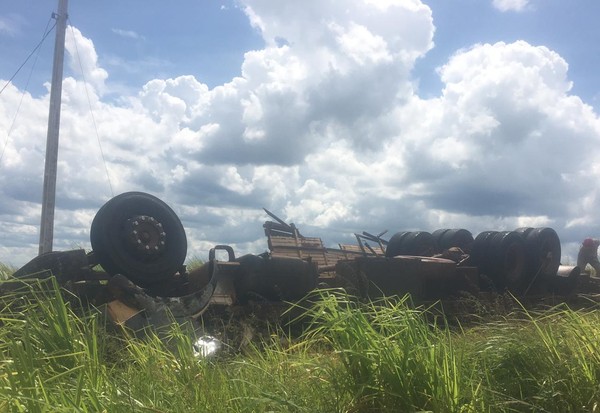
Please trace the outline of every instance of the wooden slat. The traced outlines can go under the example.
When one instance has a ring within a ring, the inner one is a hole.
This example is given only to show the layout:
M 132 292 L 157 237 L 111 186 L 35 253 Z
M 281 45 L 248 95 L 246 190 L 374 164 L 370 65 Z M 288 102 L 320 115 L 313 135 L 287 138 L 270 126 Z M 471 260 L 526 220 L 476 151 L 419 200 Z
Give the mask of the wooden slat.
M 358 245 L 340 244 L 340 249 L 333 249 L 324 247 L 322 240 L 316 237 L 302 237 L 298 232 L 282 235 L 281 232 L 271 231 L 271 229 L 279 229 L 281 225 L 270 225 L 264 224 L 265 232 L 268 238 L 268 245 L 272 256 L 276 257 L 310 259 L 320 267 L 331 267 L 341 260 L 353 259 L 358 257 L 366 255 Z M 380 246 L 372 247 L 376 254 L 385 255 Z M 367 250 L 367 255 L 372 255 L 368 249 Z
M 348 251 L 358 253 L 363 253 L 362 249 L 358 245 L 344 244 L 339 244 L 341 250 L 346 251 Z M 380 246 L 370 246 L 377 255 L 385 255 L 384 251 L 382 250 Z M 367 255 L 372 255 L 369 249 L 365 248 L 366 252 L 367 250 Z
M 271 235 L 269 238 L 269 244 L 273 247 L 277 247 L 284 246 L 291 247 L 314 248 L 323 248 L 323 244 L 321 238 L 299 238 L 280 236 L 275 236 Z

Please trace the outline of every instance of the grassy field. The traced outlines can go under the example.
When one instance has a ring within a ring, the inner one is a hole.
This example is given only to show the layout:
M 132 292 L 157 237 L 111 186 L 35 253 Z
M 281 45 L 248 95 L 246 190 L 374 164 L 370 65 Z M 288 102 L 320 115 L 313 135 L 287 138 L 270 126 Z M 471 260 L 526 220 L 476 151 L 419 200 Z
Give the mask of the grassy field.
M 0 309 L 0 412 L 424 412 L 600 412 L 600 316 L 596 307 L 577 311 L 561 306 L 537 313 L 520 309 L 500 315 L 487 313 L 482 319 L 468 318 L 468 323 L 448 322 L 439 308 L 415 308 L 406 297 L 361 303 L 337 291 L 324 291 L 312 297 L 311 304 L 292 308 L 292 324 L 270 324 L 258 312 L 240 316 L 232 312 L 222 322 L 223 330 L 228 330 L 223 351 L 216 357 L 200 358 L 192 347 L 194 339 L 178 324 L 161 340 L 153 335 L 142 341 L 108 327 L 101 311 L 80 308 L 77 301 L 55 288 L 33 288 L 27 293 L 3 298 Z

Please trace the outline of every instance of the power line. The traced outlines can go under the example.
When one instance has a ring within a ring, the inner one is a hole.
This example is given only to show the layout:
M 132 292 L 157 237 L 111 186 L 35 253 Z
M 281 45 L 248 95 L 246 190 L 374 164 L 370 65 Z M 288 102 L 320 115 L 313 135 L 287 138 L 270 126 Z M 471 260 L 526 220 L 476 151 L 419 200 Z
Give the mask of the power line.
M 75 49 L 78 63 L 80 68 L 87 100 L 97 140 L 101 155 L 102 160 L 106 174 L 112 198 L 114 194 L 107 165 L 101 143 L 98 130 L 97 125 L 92 107 L 84 72 L 78 50 L 77 43 L 74 33 L 72 24 L 70 24 L 71 33 L 74 41 Z M 71 23 L 70 18 L 68 23 Z
M 15 124 L 22 105 L 23 99 L 28 89 L 29 84 L 39 56 L 39 49 L 32 66 L 27 79 L 25 86 L 21 95 L 18 106 L 7 133 L 6 139 L 0 154 L 0 166 L 4 155 L 9 142 L 10 136 Z M 56 25 L 56 23 L 49 31 L 48 28 L 53 17 L 50 17 L 48 21 L 44 30 L 44 33 L 40 42 L 25 61 L 19 68 L 13 76 L 3 88 L 2 91 L 3 91 L 20 70 L 35 51 L 35 50 L 39 48 L 43 41 Z
M 45 33 L 43 37 L 27 57 L 23 63 L 21 64 L 17 70 L 1 89 L 0 91 L 0 95 L 12 81 L 27 62 L 36 51 L 42 44 L 46 38 L 56 26 L 56 22 L 55 22 L 51 29 Z

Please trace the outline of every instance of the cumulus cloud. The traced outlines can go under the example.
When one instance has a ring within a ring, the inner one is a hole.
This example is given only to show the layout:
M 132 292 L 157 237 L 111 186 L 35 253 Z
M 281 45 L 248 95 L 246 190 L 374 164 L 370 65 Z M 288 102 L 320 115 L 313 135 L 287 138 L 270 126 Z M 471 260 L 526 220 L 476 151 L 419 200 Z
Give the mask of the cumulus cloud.
M 598 138 L 598 118 L 579 99 L 568 95 L 571 85 L 567 78 L 567 64 L 560 56 L 544 47 L 534 47 L 524 42 L 479 45 L 453 56 L 440 72 L 445 85 L 441 99 L 440 125 L 445 132 L 418 129 L 408 138 L 414 140 L 412 155 L 418 153 L 420 162 L 435 164 L 436 173 L 432 176 L 430 167 L 421 172 L 421 163 L 412 165 L 413 177 L 421 177 L 432 184 L 430 198 L 436 207 L 450 203 L 466 212 L 474 214 L 478 211 L 504 215 L 526 215 L 544 211 L 551 216 L 563 216 L 568 205 L 561 199 L 547 195 L 556 191 L 564 196 L 574 196 L 583 189 L 577 186 L 577 175 L 583 173 L 582 166 L 593 162 L 594 151 L 585 154 L 580 149 L 590 145 L 590 137 Z M 567 120 L 573 117 L 579 119 L 576 126 Z M 408 128 L 415 124 L 410 119 Z
M 480 44 L 456 52 L 438 71 L 444 87 L 435 98 L 420 98 L 412 74 L 415 63 L 433 47 L 434 25 L 431 10 L 419 1 L 379 0 L 280 2 L 245 0 L 244 11 L 266 41 L 263 49 L 246 52 L 240 76 L 212 89 L 193 76 L 151 80 L 135 94 L 124 97 L 117 103 L 102 99 L 108 73 L 100 66 L 92 41 L 73 28 L 75 41 L 67 46 L 71 66 L 80 59 L 85 79 L 92 85 L 90 99 L 104 156 L 99 150 L 80 76 L 66 78 L 64 83 L 55 249 L 88 245 L 89 226 L 96 210 L 111 196 L 104 160 L 114 194 L 130 190 L 148 191 L 167 201 L 181 217 L 188 234 L 190 256 L 205 256 L 208 248 L 217 243 L 233 243 L 239 252 L 262 252 L 266 247 L 261 230 L 265 207 L 329 243 L 351 241 L 353 231 L 367 230 L 371 232 L 465 227 L 475 233 L 488 229 L 510 229 L 523 226 L 554 226 L 566 242 L 576 243 L 587 231 L 600 232 L 600 221 L 595 210 L 598 197 L 600 120 L 591 107 L 572 94 L 567 62 L 553 50 L 524 42 Z M 0 262 L 34 255 L 39 209 L 48 95 L 37 99 L 26 94 L 23 109 L 0 167 L 0 246 Z M 0 98 L 0 130 L 6 130 L 20 92 L 11 85 Z
M 72 26 L 68 26 L 66 31 L 70 34 L 65 37 L 65 47 L 68 53 L 69 58 L 68 63 L 73 72 L 82 74 L 85 81 L 97 90 L 100 95 L 103 91 L 108 75 L 107 71 L 98 65 L 98 57 L 91 39 L 85 38 L 78 29 Z

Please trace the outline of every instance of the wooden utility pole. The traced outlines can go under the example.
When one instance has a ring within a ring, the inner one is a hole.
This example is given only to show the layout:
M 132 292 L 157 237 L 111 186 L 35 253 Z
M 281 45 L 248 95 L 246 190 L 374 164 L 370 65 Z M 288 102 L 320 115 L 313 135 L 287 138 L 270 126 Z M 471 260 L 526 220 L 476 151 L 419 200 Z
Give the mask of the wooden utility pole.
M 40 232 L 39 255 L 52 251 L 54 220 L 58 150 L 61 104 L 65 38 L 66 29 L 68 0 L 58 0 L 58 12 L 53 14 L 57 21 L 51 86 L 47 138 L 45 164 L 42 209 Z

